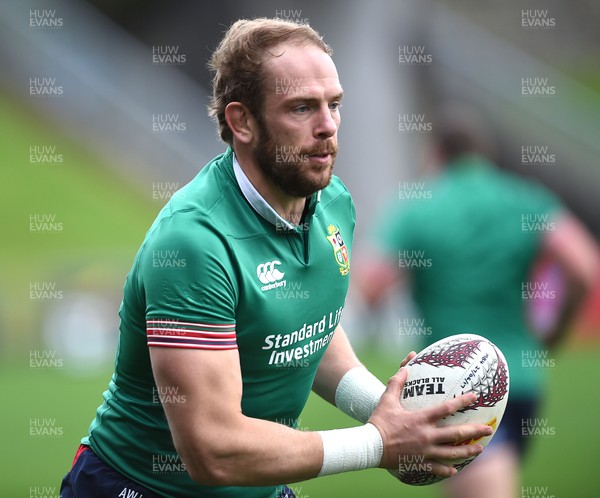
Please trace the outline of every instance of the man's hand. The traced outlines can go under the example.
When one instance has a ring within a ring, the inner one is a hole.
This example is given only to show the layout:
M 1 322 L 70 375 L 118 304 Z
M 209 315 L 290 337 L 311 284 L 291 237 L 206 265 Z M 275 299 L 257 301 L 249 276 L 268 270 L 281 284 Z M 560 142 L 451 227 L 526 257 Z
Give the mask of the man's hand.
M 413 359 L 417 354 L 416 352 L 412 351 L 408 353 L 408 354 L 402 362 L 401 361 L 400 367 L 403 367 L 407 365 L 409 361 Z
M 404 410 L 400 404 L 400 396 L 407 377 L 407 368 L 401 368 L 389 381 L 379 404 L 369 420 L 380 432 L 383 440 L 384 450 L 380 467 L 397 470 L 400 456 L 415 455 L 423 458 L 424 463 L 431 463 L 431 473 L 448 478 L 457 472 L 452 466 L 441 464 L 439 460 L 468 458 L 480 453 L 484 448 L 480 445 L 467 445 L 453 446 L 453 444 L 466 439 L 476 439 L 493 434 L 489 426 L 478 424 L 468 424 L 438 427 L 438 421 L 475 402 L 477 396 L 473 393 L 466 394 L 430 408 L 411 412 Z M 411 352 L 403 362 L 403 366 L 415 355 Z

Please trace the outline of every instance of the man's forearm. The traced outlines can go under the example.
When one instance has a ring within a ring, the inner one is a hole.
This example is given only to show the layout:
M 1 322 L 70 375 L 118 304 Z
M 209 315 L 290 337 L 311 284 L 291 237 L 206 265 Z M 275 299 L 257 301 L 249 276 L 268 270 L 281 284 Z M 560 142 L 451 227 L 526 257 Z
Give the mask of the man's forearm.
M 313 390 L 322 397 L 356 420 L 364 423 L 368 420 L 385 390 L 385 385 L 367 370 L 360 362 L 354 353 L 344 330 L 339 326 L 318 370 L 313 386 Z
M 331 404 L 335 405 L 335 400 L 336 390 L 342 377 L 350 370 L 356 367 L 362 366 L 361 362 L 357 358 L 345 333 L 341 325 L 338 325 L 334 335 L 323 357 L 320 365 L 317 371 L 313 384 L 313 391 Z
M 240 414 L 231 424 L 225 422 L 218 431 L 214 431 L 214 441 L 206 441 L 206 434 L 202 434 L 195 443 L 190 444 L 189 439 L 180 452 L 191 478 L 202 484 L 216 486 L 266 486 L 309 479 L 317 476 L 321 469 L 323 458 L 323 444 L 317 432 L 299 431 L 278 423 L 247 417 Z
M 252 486 L 262 486 L 301 481 L 319 476 L 380 466 L 383 450 L 383 441 L 377 428 L 371 424 L 345 429 L 316 432 L 300 431 L 272 422 L 241 416 L 236 421 L 236 427 L 219 429 L 220 441 L 209 454 L 206 450 L 206 445 L 201 442 L 195 447 L 188 445 L 186 455 L 181 456 L 192 478 L 205 485 Z

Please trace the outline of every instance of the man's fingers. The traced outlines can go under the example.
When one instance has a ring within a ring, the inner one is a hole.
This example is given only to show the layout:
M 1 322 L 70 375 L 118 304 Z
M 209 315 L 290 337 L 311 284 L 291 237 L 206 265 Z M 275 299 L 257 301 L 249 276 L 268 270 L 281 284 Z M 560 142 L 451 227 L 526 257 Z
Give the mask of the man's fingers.
M 474 393 L 467 393 L 430 408 L 428 409 L 430 418 L 431 421 L 436 421 L 446 417 L 456 412 L 461 409 L 465 408 L 474 403 L 477 399 L 477 395 Z
M 455 468 L 449 465 L 443 464 L 442 463 L 430 460 L 424 460 L 422 465 L 424 470 L 432 473 L 439 476 L 446 477 L 450 477 L 456 474 L 457 472 Z M 394 468 L 386 469 L 398 479 L 402 480 L 401 475 L 400 468 Z
M 389 380 L 381 402 L 370 419 L 381 432 L 384 442 L 384 457 L 381 465 L 386 468 L 397 465 L 397 455 L 413 454 L 431 462 L 433 467 L 430 472 L 443 477 L 449 477 L 456 473 L 456 469 L 446 463 L 455 460 L 459 461 L 474 457 L 482 451 L 482 446 L 478 444 L 479 440 L 493 433 L 492 427 L 482 424 L 440 425 L 440 420 L 474 403 L 477 399 L 477 394 L 471 393 L 462 395 L 430 408 L 409 412 L 403 409 L 400 403 L 402 390 L 408 377 L 408 368 L 403 367 Z
M 458 446 L 452 445 L 442 445 L 436 446 L 434 451 L 431 452 L 431 458 L 437 460 L 454 460 L 471 458 L 479 454 L 483 451 L 483 446 L 476 444 L 471 444 L 467 445 L 462 445 Z
M 416 352 L 415 351 L 411 351 L 402 362 L 401 361 L 400 367 L 403 367 L 407 365 L 407 363 L 411 360 L 416 356 Z
M 458 425 L 439 427 L 434 438 L 434 443 L 439 444 L 447 443 L 454 444 L 467 445 L 480 439 L 487 436 L 490 436 L 493 432 L 492 428 L 483 424 L 462 424 Z
M 427 461 L 426 463 L 431 473 L 435 474 L 435 475 L 447 478 L 447 477 L 451 477 L 457 473 L 457 471 L 454 467 L 437 462 L 433 461 Z
M 400 368 L 398 372 L 394 376 L 389 379 L 387 386 L 386 391 L 384 395 L 393 396 L 396 401 L 399 402 L 402 390 L 408 374 L 406 368 Z

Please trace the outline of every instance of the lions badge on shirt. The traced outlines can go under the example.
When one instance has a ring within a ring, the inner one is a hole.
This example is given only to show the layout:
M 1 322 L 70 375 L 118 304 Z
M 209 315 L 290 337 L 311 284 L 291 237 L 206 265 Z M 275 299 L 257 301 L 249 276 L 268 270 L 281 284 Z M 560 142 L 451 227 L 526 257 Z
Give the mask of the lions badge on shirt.
M 333 246 L 334 256 L 337 262 L 340 267 L 339 270 L 342 275 L 348 275 L 350 268 L 350 262 L 347 248 L 341 235 L 339 228 L 333 225 L 329 225 L 328 229 L 329 235 L 327 238 Z

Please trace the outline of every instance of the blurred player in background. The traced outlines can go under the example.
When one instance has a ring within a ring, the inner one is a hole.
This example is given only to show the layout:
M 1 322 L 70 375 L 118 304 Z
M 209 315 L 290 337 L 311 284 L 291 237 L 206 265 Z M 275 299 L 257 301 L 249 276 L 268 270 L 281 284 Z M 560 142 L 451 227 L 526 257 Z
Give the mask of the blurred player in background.
M 355 216 L 352 198 L 340 180 L 331 174 L 336 155 L 342 90 L 329 48 L 309 25 L 276 20 L 259 19 L 234 23 L 210 60 L 214 74 L 211 113 L 218 123 L 220 136 L 229 146 L 169 201 L 150 228 L 125 283 L 115 374 L 61 489 L 61 498 L 137 496 L 276 498 L 293 498 L 293 491 L 280 483 L 372 467 L 398 469 L 399 455 L 415 455 L 431 465 L 432 472 L 449 477 L 457 471 L 438 460 L 472 456 L 482 451 L 481 445 L 455 446 L 450 443 L 491 434 L 491 429 L 480 424 L 438 428 L 437 421 L 475 401 L 475 394 L 465 395 L 428 410 L 410 413 L 400 408 L 399 397 L 407 372 L 402 368 L 386 387 L 363 367 L 353 352 L 340 323 L 348 285 Z M 297 430 L 297 422 L 311 389 L 363 424 L 354 428 L 317 432 Z M 293 298 L 298 288 L 302 298 Z
M 544 188 L 498 169 L 489 159 L 491 148 L 485 125 L 471 109 L 455 105 L 442 112 L 439 121 L 433 124 L 433 160 L 437 173 L 417 199 L 397 202 L 379 218 L 384 221 L 375 228 L 372 244 L 363 263 L 355 265 L 356 278 L 368 303 L 373 307 L 403 279 L 409 283 L 415 303 L 424 320 L 423 332 L 428 343 L 459 332 L 481 334 L 496 344 L 505 354 L 510 368 L 511 388 L 507 409 L 499 429 L 483 455 L 467 467 L 456 478 L 443 482 L 447 496 L 454 498 L 510 498 L 518 496 L 518 465 L 525 448 L 521 421 L 534 417 L 540 401 L 543 369 L 534 367 L 542 347 L 554 346 L 566 331 L 584 295 L 599 278 L 600 266 L 597 249 L 592 237 L 577 219 L 562 206 L 556 197 Z M 527 319 L 527 305 L 537 298 L 557 298 L 553 329 L 546 331 L 541 345 L 539 335 L 533 333 Z M 548 287 L 532 271 L 542 258 L 560 270 L 562 289 Z

